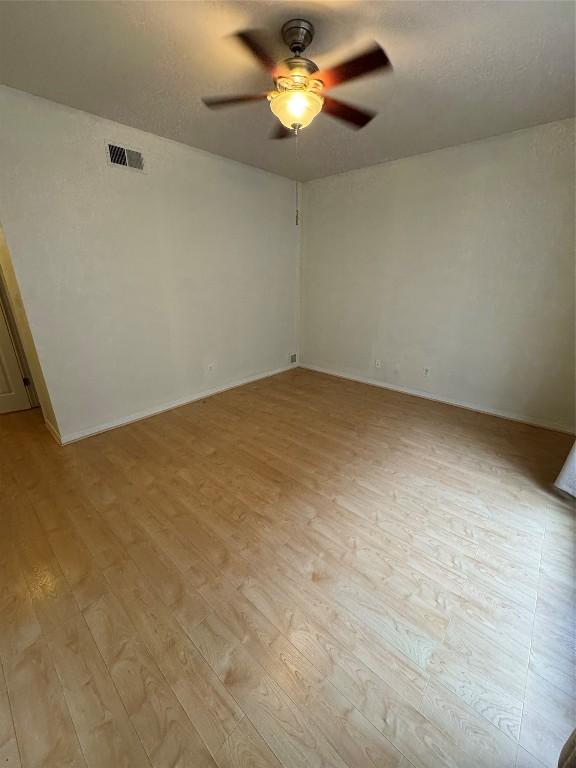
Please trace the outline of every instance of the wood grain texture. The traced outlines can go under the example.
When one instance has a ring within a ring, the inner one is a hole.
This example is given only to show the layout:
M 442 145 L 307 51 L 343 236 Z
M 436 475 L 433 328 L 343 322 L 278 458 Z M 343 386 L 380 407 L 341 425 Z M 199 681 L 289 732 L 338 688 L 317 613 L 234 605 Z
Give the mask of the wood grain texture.
M 20 768 L 21 764 L 14 728 L 12 713 L 7 691 L 5 678 L 3 670 L 0 664 L 0 765 L 6 768 Z
M 554 768 L 557 761 L 556 757 L 560 752 L 566 740 L 573 730 L 576 722 L 576 702 L 574 698 L 574 690 L 567 694 L 530 670 L 528 676 L 520 742 L 525 749 L 536 757 L 545 765 Z
M 228 738 L 216 756 L 219 768 L 281 768 L 282 765 L 248 719 L 244 717 Z
M 85 614 L 88 625 L 133 725 L 141 740 L 154 768 L 167 768 L 174 765 L 207 768 L 214 765 L 209 753 L 180 704 L 174 692 L 166 681 L 145 644 L 140 638 L 117 600 L 112 595 L 105 595 L 87 609 Z
M 45 768 L 87 768 L 58 676 L 46 642 L 42 637 L 18 654 L 8 658 L 5 669 L 8 692 L 12 707 L 16 735 L 20 749 L 23 765 Z
M 10 768 L 174 768 L 554 768 L 562 741 L 575 723 L 575 508 L 549 486 L 571 444 L 564 435 L 297 369 L 63 448 L 54 445 L 36 411 L 0 417 L 0 760 Z
M 516 763 L 516 768 L 544 768 L 543 764 L 532 755 L 519 745 L 517 754 Z
M 86 761 L 90 768 L 104 768 L 113 765 L 123 768 L 149 768 L 150 764 L 119 697 L 109 672 L 104 663 L 85 621 L 82 617 L 65 624 L 52 632 L 48 638 L 55 664 Z

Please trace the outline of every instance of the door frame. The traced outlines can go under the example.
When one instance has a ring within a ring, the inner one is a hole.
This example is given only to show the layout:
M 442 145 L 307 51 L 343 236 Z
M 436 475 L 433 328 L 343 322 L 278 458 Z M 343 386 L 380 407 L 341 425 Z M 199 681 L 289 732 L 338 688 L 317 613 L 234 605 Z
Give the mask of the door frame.
M 20 339 L 4 283 L 2 274 L 0 270 L 0 310 L 6 319 L 8 331 L 25 386 L 27 395 L 31 408 L 38 407 L 39 403 L 30 369 L 27 362 L 23 346 Z

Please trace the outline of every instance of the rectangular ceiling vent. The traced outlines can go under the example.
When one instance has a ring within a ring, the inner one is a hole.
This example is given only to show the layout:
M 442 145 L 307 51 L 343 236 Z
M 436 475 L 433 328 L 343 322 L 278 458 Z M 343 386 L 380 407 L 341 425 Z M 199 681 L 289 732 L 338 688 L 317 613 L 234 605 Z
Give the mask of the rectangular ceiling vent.
M 142 154 L 138 151 L 113 144 L 108 144 L 108 150 L 109 160 L 111 164 L 125 166 L 136 170 L 143 171 L 144 169 L 144 162 Z

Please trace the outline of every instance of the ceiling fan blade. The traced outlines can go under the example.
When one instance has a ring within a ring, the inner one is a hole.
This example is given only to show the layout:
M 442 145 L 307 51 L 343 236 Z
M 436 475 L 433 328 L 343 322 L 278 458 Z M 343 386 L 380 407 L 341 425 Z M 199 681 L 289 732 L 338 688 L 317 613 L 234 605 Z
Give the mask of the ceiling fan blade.
M 209 97 L 201 99 L 208 108 L 214 109 L 262 100 L 267 98 L 267 94 L 249 94 L 229 96 L 219 97 Z
M 276 61 L 266 49 L 260 38 L 259 30 L 244 30 L 233 35 L 252 55 L 267 72 L 272 72 L 276 66 Z
M 291 137 L 293 135 L 293 131 L 290 130 L 284 126 L 279 122 L 274 128 L 270 135 L 269 139 L 283 139 Z
M 323 111 L 333 117 L 343 121 L 355 128 L 359 128 L 363 127 L 367 124 L 375 117 L 377 113 L 371 111 L 363 110 L 341 101 L 325 95 L 324 100 Z
M 381 69 L 392 69 L 392 65 L 386 53 L 378 44 L 374 44 L 363 53 L 349 60 L 313 75 L 324 82 L 325 90 L 332 88 L 339 84 L 361 77 Z

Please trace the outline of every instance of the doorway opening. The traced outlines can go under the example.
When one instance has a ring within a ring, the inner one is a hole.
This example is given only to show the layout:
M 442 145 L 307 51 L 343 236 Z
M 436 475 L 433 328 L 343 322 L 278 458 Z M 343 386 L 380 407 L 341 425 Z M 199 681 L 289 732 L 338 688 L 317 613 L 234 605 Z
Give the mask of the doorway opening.
M 3 230 L 0 224 L 0 414 L 32 408 L 39 406 L 46 426 L 56 441 L 61 442 L 58 426 L 40 362 L 16 275 Z
M 37 407 L 39 403 L 30 369 L 10 305 L 6 288 L 0 275 L 0 414 L 29 409 L 33 407 Z

